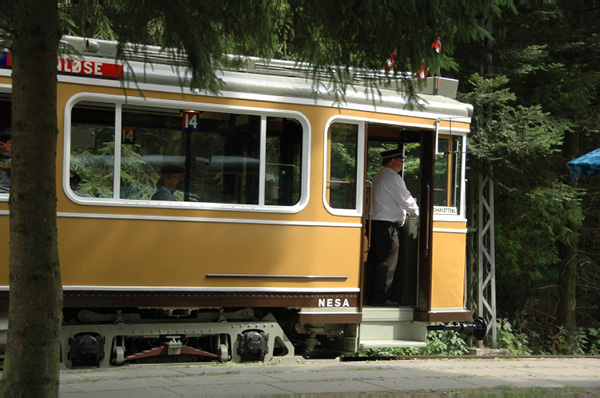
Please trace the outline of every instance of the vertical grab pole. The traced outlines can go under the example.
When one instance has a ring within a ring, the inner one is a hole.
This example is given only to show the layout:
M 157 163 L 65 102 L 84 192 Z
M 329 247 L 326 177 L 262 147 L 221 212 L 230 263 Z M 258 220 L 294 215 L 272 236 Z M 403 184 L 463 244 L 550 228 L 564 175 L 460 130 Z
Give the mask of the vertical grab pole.
M 418 293 L 417 306 L 415 316 L 418 320 L 424 321 L 428 321 L 431 308 L 432 278 L 432 249 L 433 207 L 433 193 L 435 166 L 435 153 L 436 149 L 435 142 L 437 134 L 437 128 L 423 132 L 421 144 L 422 145 L 421 164 L 421 189 L 419 227 L 419 248 L 418 271 Z

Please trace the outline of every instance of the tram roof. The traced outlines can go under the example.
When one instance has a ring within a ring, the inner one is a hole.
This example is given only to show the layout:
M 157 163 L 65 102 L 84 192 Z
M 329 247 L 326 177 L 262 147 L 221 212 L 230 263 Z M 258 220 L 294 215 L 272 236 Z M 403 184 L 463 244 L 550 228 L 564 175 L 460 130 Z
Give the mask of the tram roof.
M 459 80 L 440 77 L 429 77 L 415 81 L 414 90 L 418 97 L 420 106 L 416 108 L 410 102 L 406 91 L 396 90 L 394 81 L 382 83 L 382 72 L 365 73 L 353 71 L 353 86 L 348 86 L 342 102 L 322 84 L 315 85 L 310 76 L 310 67 L 306 64 L 299 64 L 293 61 L 275 59 L 266 61 L 255 57 L 245 57 L 242 67 L 235 69 L 223 69 L 216 74 L 225 83 L 219 95 L 226 96 L 232 93 L 246 93 L 253 97 L 275 97 L 282 102 L 301 102 L 355 109 L 366 109 L 384 112 L 388 109 L 415 109 L 419 112 L 469 118 L 473 111 L 472 105 L 459 102 L 455 99 Z M 186 84 L 185 76 L 176 73 L 170 59 L 169 53 L 156 46 L 145 46 L 145 52 L 135 51 L 132 45 L 127 47 L 129 63 L 128 68 L 124 68 L 125 80 L 136 83 L 178 87 Z M 104 58 L 115 59 L 117 51 L 117 42 L 70 36 L 63 36 L 62 41 L 72 47 L 86 59 L 93 58 Z M 368 91 L 368 83 L 377 80 L 374 90 Z M 327 79 L 324 75 L 321 83 L 326 84 Z

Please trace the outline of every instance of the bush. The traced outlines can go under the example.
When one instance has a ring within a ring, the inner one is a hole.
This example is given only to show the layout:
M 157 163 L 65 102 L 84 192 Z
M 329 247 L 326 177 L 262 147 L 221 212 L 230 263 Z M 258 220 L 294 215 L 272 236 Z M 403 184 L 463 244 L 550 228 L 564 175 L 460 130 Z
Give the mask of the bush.
M 596 356 L 600 355 L 600 330 L 596 328 L 580 328 L 574 336 L 570 336 L 564 328 L 559 327 L 557 332 L 546 337 L 532 331 L 525 332 L 514 328 L 507 318 L 499 318 L 497 322 L 497 348 L 509 350 L 512 355 L 591 355 Z M 427 346 L 418 348 L 410 347 L 397 348 L 365 349 L 360 350 L 355 356 L 364 357 L 399 356 L 440 355 L 463 355 L 467 353 L 466 336 L 454 331 L 438 331 L 432 330 L 427 332 Z
M 432 330 L 427 332 L 427 346 L 418 348 L 410 347 L 371 349 L 361 349 L 356 355 L 360 357 L 395 356 L 435 355 L 463 355 L 467 353 L 467 344 L 465 340 L 465 336 L 455 331 L 440 331 Z
M 506 319 L 497 319 L 497 344 L 499 349 L 506 349 L 510 351 L 512 355 L 529 355 L 533 352 L 529 346 L 528 336 L 521 332 L 513 331 L 511 323 Z

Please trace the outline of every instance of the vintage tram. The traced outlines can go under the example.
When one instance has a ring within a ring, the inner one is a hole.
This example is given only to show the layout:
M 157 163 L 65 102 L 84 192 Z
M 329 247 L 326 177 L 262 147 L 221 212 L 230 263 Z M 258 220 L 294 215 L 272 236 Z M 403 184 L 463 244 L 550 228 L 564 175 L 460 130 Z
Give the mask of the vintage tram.
M 59 143 L 57 163 L 59 250 L 64 296 L 61 359 L 65 367 L 117 365 L 151 360 L 280 361 L 301 356 L 308 358 L 335 357 L 365 347 L 424 346 L 428 323 L 469 321 L 471 314 L 465 307 L 466 269 L 465 149 L 472 107 L 454 99 L 458 81 L 436 77 L 423 79 L 418 86 L 420 105 L 411 107 L 405 94 L 380 86 L 380 97 L 370 98 L 359 90 L 349 91 L 341 104 L 325 91 L 314 97 L 314 86 L 293 62 L 249 59 L 244 69 L 220 71 L 224 86 L 218 95 L 182 88 L 180 77 L 158 55 L 151 66 L 133 60 L 127 69 L 114 63 L 116 45 L 112 42 L 65 37 L 84 57 L 58 59 L 58 99 Z M 363 266 L 368 244 L 369 177 L 379 168 L 379 151 L 402 147 L 407 155 L 404 177 L 421 210 L 420 218 L 408 221 L 402 231 L 401 251 L 394 289 L 399 308 L 368 307 L 363 300 Z M 3 129 L 10 126 L 11 74 L 9 58 L 5 55 L 0 73 L 0 104 Z M 0 311 L 5 331 L 8 307 L 8 255 L 0 261 Z M 8 193 L 0 193 L 0 251 L 9 251 Z M 178 181 L 167 201 L 154 196 L 166 179 Z

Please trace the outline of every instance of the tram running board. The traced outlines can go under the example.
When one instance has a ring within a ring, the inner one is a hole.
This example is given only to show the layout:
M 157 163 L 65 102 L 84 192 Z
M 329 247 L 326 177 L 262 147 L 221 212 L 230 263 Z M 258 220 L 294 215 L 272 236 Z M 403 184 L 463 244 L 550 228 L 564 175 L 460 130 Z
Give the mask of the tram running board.
M 423 347 L 426 345 L 427 330 L 427 324 L 423 322 L 417 322 L 413 320 L 414 312 L 412 308 L 408 307 L 391 308 L 389 307 L 364 307 L 362 313 L 362 322 L 360 326 L 360 335 L 359 348 L 411 347 Z

